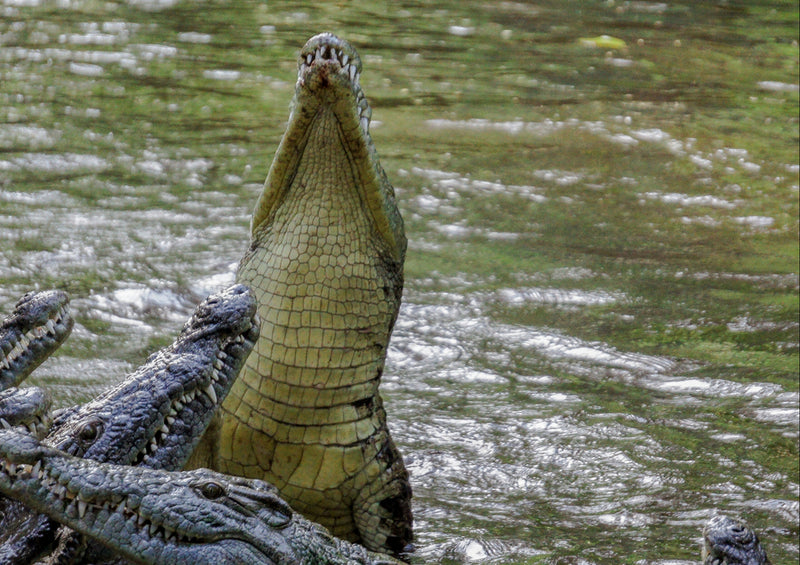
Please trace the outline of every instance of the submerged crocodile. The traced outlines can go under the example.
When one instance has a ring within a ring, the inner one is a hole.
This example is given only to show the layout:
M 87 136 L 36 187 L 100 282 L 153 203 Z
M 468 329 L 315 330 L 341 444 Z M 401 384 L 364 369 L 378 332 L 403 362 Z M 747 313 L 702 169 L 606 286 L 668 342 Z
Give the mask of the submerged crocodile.
M 177 472 L 101 463 L 72 456 L 44 445 L 30 435 L 14 430 L 1 430 L 0 435 L 0 491 L 24 501 L 36 509 L 105 544 L 133 562 L 155 565 L 268 565 L 313 565 L 400 564 L 390 557 L 368 552 L 364 547 L 334 538 L 325 529 L 294 512 L 279 496 L 274 487 L 259 480 L 228 476 L 205 469 Z
M 69 312 L 68 297 L 64 292 L 55 290 L 38 292 L 28 292 L 19 299 L 12 313 L 0 323 L 0 352 L 3 356 L 0 360 L 0 391 L 17 385 L 23 380 L 61 345 L 71 332 L 74 322 Z
M 224 473 L 263 479 L 275 485 L 294 509 L 327 527 L 334 535 L 362 543 L 371 550 L 398 552 L 405 550 L 412 538 L 411 489 L 402 458 L 389 435 L 382 400 L 378 391 L 390 336 L 400 306 L 406 239 L 392 188 L 380 164 L 369 133 L 371 110 L 359 85 L 361 60 L 350 44 L 328 33 L 312 37 L 301 50 L 297 84 L 287 128 L 276 154 L 252 218 L 250 246 L 239 266 L 237 280 L 250 286 L 258 301 L 262 327 L 260 338 L 221 410 L 221 435 L 211 441 L 219 447 L 213 466 Z M 193 466 L 209 465 L 200 459 Z
M 122 382 L 85 405 L 68 410 L 54 422 L 53 429 L 43 443 L 76 456 L 100 461 L 167 469 L 179 469 L 186 461 L 205 430 L 218 404 L 227 394 L 258 334 L 255 302 L 246 286 L 237 285 L 207 299 L 199 305 L 174 342 L 148 358 L 144 364 Z M 0 563 L 22 565 L 53 549 L 58 524 L 23 507 L 6 515 L 0 535 Z M 61 543 L 65 551 L 81 553 L 82 548 L 69 533 L 60 532 Z M 80 516 L 86 509 L 85 505 L 76 500 L 74 511 Z
M 743 522 L 724 516 L 715 516 L 708 523 L 704 529 L 703 565 L 771 565 L 765 551 L 762 547 L 756 533 Z

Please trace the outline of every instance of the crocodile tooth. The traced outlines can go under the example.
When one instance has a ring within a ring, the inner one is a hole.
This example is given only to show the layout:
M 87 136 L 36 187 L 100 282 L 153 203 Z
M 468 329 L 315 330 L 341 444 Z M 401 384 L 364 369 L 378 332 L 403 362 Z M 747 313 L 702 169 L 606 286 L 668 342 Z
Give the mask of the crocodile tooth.
M 363 116 L 360 120 L 360 124 L 363 131 L 366 132 L 368 131 L 369 122 L 368 118 L 364 117 Z
M 306 63 L 309 65 L 311 65 L 314 58 L 315 57 L 311 54 L 308 54 L 306 57 Z
M 349 60 L 349 59 L 348 55 L 343 53 L 341 59 L 343 67 L 344 66 L 346 66 Z
M 31 473 L 33 477 L 37 479 L 42 479 L 41 474 L 42 476 L 41 469 L 41 460 L 38 460 L 34 465 L 31 470 Z
M 354 65 L 351 65 L 349 69 L 349 72 L 350 80 L 355 83 L 356 71 L 356 69 Z
M 1 418 L 0 419 L 0 425 L 4 428 L 9 429 L 7 428 L 11 428 L 11 426 L 5 419 Z
M 156 524 L 151 522 L 149 526 L 148 531 L 151 537 L 158 531 L 158 525 Z
M 137 514 L 137 526 L 140 530 L 147 522 L 146 519 L 141 514 Z
M 165 422 L 160 429 L 160 431 L 164 434 L 169 434 L 170 431 L 168 426 Z
M 217 396 L 214 389 L 213 384 L 210 383 L 206 389 L 204 391 L 210 398 L 212 402 L 216 405 L 218 402 Z
M 173 425 L 175 421 L 175 417 L 173 415 L 172 416 L 173 412 L 171 409 L 170 414 L 165 418 L 167 426 L 171 426 Z
M 78 510 L 79 518 L 84 518 L 86 511 L 87 507 L 87 503 L 86 502 L 82 500 L 78 500 Z
M 46 326 L 48 333 L 55 333 L 55 324 L 54 320 L 50 319 L 47 321 Z

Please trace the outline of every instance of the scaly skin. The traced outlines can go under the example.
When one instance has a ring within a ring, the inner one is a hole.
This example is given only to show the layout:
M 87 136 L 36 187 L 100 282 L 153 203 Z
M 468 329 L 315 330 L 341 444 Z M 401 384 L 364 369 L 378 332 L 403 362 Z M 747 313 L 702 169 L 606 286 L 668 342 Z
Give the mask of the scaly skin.
M 50 397 L 41 389 L 34 387 L 20 389 L 13 387 L 0 392 L 0 428 L 22 427 L 40 440 L 46 434 L 50 424 L 50 416 L 49 411 L 51 404 Z M 0 495 L 0 533 L 7 531 L 12 526 L 14 517 L 21 511 L 19 503 Z
M 0 360 L 0 390 L 16 386 L 59 347 L 71 332 L 74 322 L 69 313 L 68 298 L 65 292 L 54 290 L 39 292 L 29 292 L 22 296 L 16 304 L 14 311 L 0 323 L 0 352 L 3 356 Z
M 122 382 L 88 403 L 69 412 L 44 440 L 45 444 L 77 456 L 95 460 L 157 468 L 178 469 L 184 464 L 205 430 L 218 404 L 227 394 L 258 334 L 254 300 L 246 286 L 237 285 L 207 299 L 199 305 L 173 344 L 150 356 L 144 364 Z M 16 526 L 4 526 L 0 533 L 0 563 L 25 565 L 53 547 L 57 523 L 22 509 L 14 513 Z
M 253 288 L 263 325 L 259 341 L 223 407 L 218 470 L 236 475 L 263 479 L 275 485 L 294 509 L 329 528 L 334 535 L 362 543 L 371 550 L 402 552 L 412 539 L 411 490 L 403 461 L 388 432 L 382 400 L 378 390 L 390 336 L 400 306 L 406 241 L 393 190 L 381 167 L 368 131 L 370 110 L 357 81 L 362 67 L 356 51 L 346 42 L 328 33 L 312 37 L 301 51 L 297 84 L 287 130 L 280 144 L 252 218 L 251 243 L 239 266 L 237 280 Z
M 132 561 L 152 565 L 300 565 L 400 564 L 391 558 L 371 553 L 360 546 L 332 538 L 325 530 L 296 513 L 279 497 L 275 488 L 259 480 L 227 476 L 204 469 L 182 472 L 175 472 L 99 463 L 71 456 L 43 445 L 30 435 L 14 430 L 1 430 L 0 435 L 0 491 L 21 500 L 76 530 L 111 547 Z
M 744 523 L 724 516 L 715 516 L 709 521 L 704 530 L 703 565 L 770 565 L 770 562 L 755 532 Z
M 14 387 L 0 391 L 0 426 L 6 428 L 22 426 L 39 439 L 43 438 L 49 429 L 51 421 L 50 414 L 51 398 L 44 390 L 37 387 L 30 387 L 22 389 Z

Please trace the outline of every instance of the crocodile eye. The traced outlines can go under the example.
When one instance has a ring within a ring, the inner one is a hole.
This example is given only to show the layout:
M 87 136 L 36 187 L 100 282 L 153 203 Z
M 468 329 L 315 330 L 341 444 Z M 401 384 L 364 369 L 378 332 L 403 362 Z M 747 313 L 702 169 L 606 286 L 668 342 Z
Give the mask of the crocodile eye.
M 210 500 L 214 500 L 224 496 L 225 490 L 223 486 L 218 483 L 214 482 L 208 482 L 199 486 L 198 489 L 201 495 L 206 498 Z
M 103 427 L 102 421 L 94 419 L 83 424 L 78 431 L 78 436 L 81 441 L 90 442 L 96 440 L 102 431 Z

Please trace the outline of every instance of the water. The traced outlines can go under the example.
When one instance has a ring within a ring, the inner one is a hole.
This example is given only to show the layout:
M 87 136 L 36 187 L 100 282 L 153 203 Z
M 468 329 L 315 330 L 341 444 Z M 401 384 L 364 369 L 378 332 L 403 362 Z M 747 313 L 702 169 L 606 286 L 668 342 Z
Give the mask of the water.
M 592 2 L 381 4 L 339 3 L 40 0 L 1 0 L 0 30 L 0 312 L 29 288 L 63 288 L 70 293 L 77 324 L 67 344 L 29 379 L 52 390 L 61 405 L 84 401 L 140 364 L 148 353 L 170 342 L 201 297 L 229 283 L 247 240 L 249 216 L 285 124 L 299 47 L 314 33 L 329 29 L 354 42 L 364 61 L 362 85 L 373 106 L 373 137 L 397 191 L 409 238 L 404 304 L 393 337 L 383 389 L 392 430 L 412 473 L 420 563 L 685 564 L 698 562 L 701 527 L 715 511 L 742 516 L 758 529 L 774 563 L 797 562 L 800 487 L 798 477 L 798 175 L 798 12 L 793 2 L 706 3 Z

